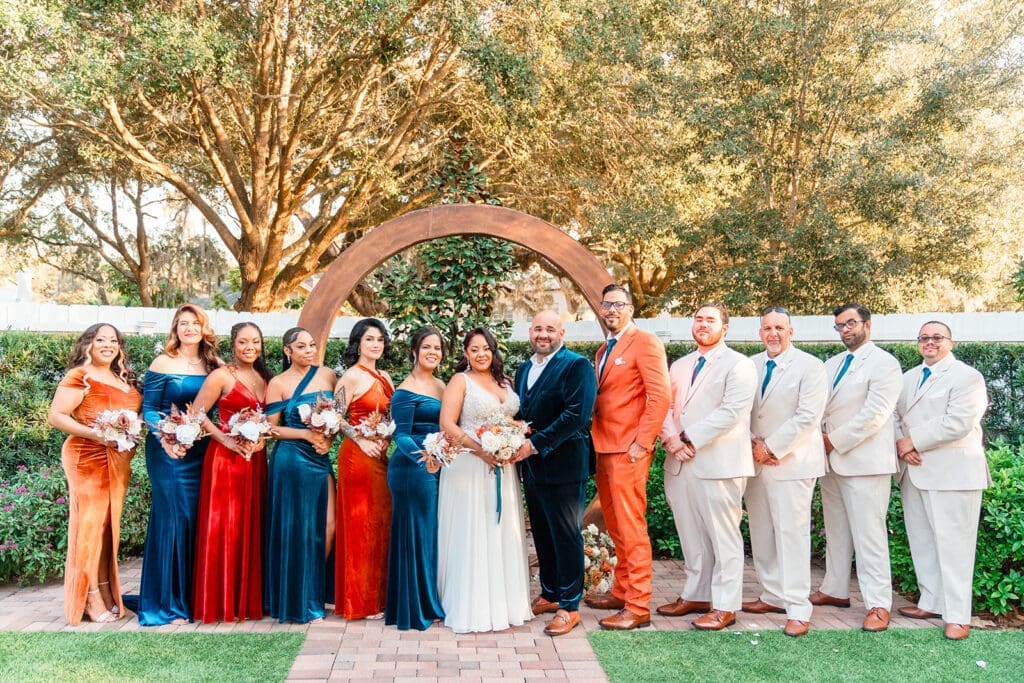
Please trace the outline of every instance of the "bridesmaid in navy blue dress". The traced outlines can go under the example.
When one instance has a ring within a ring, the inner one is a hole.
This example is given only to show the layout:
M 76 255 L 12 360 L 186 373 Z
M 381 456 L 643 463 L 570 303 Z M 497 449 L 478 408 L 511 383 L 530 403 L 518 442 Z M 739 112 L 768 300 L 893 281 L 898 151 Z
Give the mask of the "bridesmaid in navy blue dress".
M 319 622 L 325 617 L 325 602 L 333 602 L 333 546 L 335 535 L 335 488 L 329 452 L 332 440 L 308 429 L 299 417 L 298 406 L 315 402 L 318 396 L 332 397 L 337 378 L 332 370 L 312 365 L 316 358 L 316 344 L 309 332 L 301 328 L 291 328 L 283 336 L 284 371 L 269 382 L 267 392 L 267 414 L 276 426 L 273 432 L 276 442 L 268 461 L 268 489 L 264 557 L 264 605 L 267 613 L 281 622 L 291 621 L 298 623 Z
M 437 516 L 439 473 L 428 473 L 419 453 L 427 434 L 439 431 L 440 400 L 446 385 L 433 374 L 443 358 L 442 338 L 435 328 L 423 327 L 414 332 L 410 341 L 413 370 L 392 396 L 391 411 L 396 428 L 393 438 L 396 448 L 389 462 L 387 479 L 392 498 L 392 507 L 385 623 L 401 630 L 415 629 L 426 630 L 434 620 L 444 619 L 437 586 Z
M 217 355 L 217 341 L 205 310 L 194 304 L 184 304 L 176 311 L 163 353 L 153 360 L 144 378 L 143 416 L 149 427 L 145 451 L 147 468 L 152 490 L 152 502 L 144 550 L 140 592 L 137 600 L 125 600 L 136 613 L 142 626 L 186 623 L 192 619 L 192 582 L 200 484 L 207 439 L 199 440 L 180 458 L 167 454 L 157 436 L 156 424 L 162 414 L 169 413 L 173 404 L 182 410 L 194 400 L 207 375 L 222 364 Z

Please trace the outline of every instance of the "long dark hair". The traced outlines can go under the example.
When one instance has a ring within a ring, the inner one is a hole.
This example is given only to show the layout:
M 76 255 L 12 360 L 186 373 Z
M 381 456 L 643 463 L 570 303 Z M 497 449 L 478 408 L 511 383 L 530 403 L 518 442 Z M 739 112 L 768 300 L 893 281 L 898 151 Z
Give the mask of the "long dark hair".
M 470 368 L 469 360 L 466 352 L 474 336 L 482 336 L 492 353 L 492 360 L 490 368 L 490 373 L 498 386 L 506 386 L 511 385 L 511 379 L 504 372 L 504 363 L 495 337 L 489 330 L 483 327 L 475 327 L 466 334 L 463 341 L 463 355 L 456 368 L 456 372 L 463 372 Z
M 309 331 L 302 327 L 294 327 L 287 330 L 282 337 L 282 371 L 288 370 L 291 365 L 291 361 L 290 356 L 286 353 L 284 349 L 294 343 L 301 332 L 307 332 Z
M 230 332 L 230 344 L 233 357 L 234 355 L 234 346 L 237 337 L 244 328 L 251 328 L 255 330 L 259 336 L 261 348 L 259 357 L 253 362 L 253 367 L 264 380 L 269 382 L 272 377 L 272 374 L 267 365 L 263 349 L 264 343 L 264 338 L 261 330 L 254 322 L 239 322 L 232 326 Z
M 97 334 L 102 327 L 109 327 L 114 331 L 119 347 L 118 354 L 110 364 L 111 371 L 123 381 L 137 387 L 137 378 L 129 364 L 124 344 L 124 338 L 119 329 L 108 323 L 97 323 L 88 327 L 76 340 L 69 355 L 68 370 L 81 366 L 87 366 L 93 364 L 89 350 Z
M 441 359 L 443 362 L 444 356 L 444 339 L 440 332 L 435 328 L 431 326 L 424 326 L 415 330 L 410 337 L 409 356 L 410 363 L 416 364 L 418 352 L 420 346 L 424 340 L 430 336 L 438 336 L 441 343 Z
M 375 318 L 364 318 L 357 322 L 350 333 L 348 345 L 342 355 L 342 360 L 347 367 L 353 367 L 358 362 L 359 356 L 359 349 L 362 338 L 369 328 L 373 327 L 380 331 L 383 337 L 384 343 L 384 350 L 382 354 L 382 359 L 387 358 L 391 345 L 390 336 L 383 322 Z
M 208 315 L 202 307 L 191 303 L 187 303 L 179 306 L 174 315 L 166 340 L 164 352 L 169 356 L 177 358 L 181 343 L 177 333 L 177 325 L 182 314 L 187 312 L 195 315 L 201 326 L 202 339 L 199 345 L 199 355 L 204 365 L 205 371 L 209 373 L 224 364 L 218 355 L 217 339 Z

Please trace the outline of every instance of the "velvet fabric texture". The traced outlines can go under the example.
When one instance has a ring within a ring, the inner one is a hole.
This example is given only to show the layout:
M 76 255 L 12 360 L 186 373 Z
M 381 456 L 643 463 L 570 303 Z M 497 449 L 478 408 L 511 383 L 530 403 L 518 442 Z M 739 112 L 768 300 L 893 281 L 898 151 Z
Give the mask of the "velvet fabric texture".
M 333 555 L 325 558 L 327 509 L 330 489 L 333 484 L 330 456 L 317 454 L 310 443 L 302 440 L 278 440 L 269 456 L 268 473 L 269 486 L 266 513 L 266 540 L 264 548 L 264 606 L 268 614 L 282 622 L 305 623 L 325 617 L 325 602 L 333 601 Z M 299 429 L 306 429 L 298 414 L 298 405 L 315 403 L 319 393 L 301 393 L 318 370 L 315 366 L 310 369 L 289 400 L 272 403 L 267 408 L 267 414 L 282 412 L 281 426 Z M 324 396 L 331 398 L 330 392 L 323 392 Z
M 420 451 L 426 435 L 439 430 L 440 400 L 399 388 L 392 398 L 391 409 L 396 428 L 394 435 L 395 449 L 388 466 L 387 479 L 392 499 L 392 506 L 385 623 L 401 630 L 426 630 L 435 619 L 444 619 L 437 587 L 437 513 L 439 474 L 426 472 Z
M 143 397 L 143 414 L 149 430 L 146 441 L 146 463 L 152 489 L 152 501 L 144 550 L 140 592 L 136 599 L 126 595 L 128 607 L 137 613 L 141 626 L 159 626 L 177 619 L 191 620 L 198 501 L 204 458 L 208 445 L 208 438 L 197 441 L 181 460 L 171 457 L 164 451 L 156 434 L 156 425 L 161 413 L 168 414 L 173 404 L 183 411 L 195 398 L 207 376 L 199 375 L 167 374 L 150 371 L 145 374 Z
M 117 560 L 122 509 L 130 476 L 130 461 L 135 451 L 124 452 L 82 437 L 70 436 L 64 442 L 61 453 L 61 461 L 68 483 L 68 543 L 64 583 L 66 620 L 73 626 L 82 622 L 89 584 L 97 584 L 101 564 L 105 566 L 112 595 L 123 615 L 124 607 L 121 597 Z M 86 378 L 86 368 L 78 367 L 71 370 L 60 385 L 85 392 L 83 399 L 72 415 L 79 424 L 92 425 L 99 414 L 106 410 L 128 409 L 139 411 L 142 396 L 132 387 L 128 392 L 114 386 Z
M 195 576 L 194 619 L 205 623 L 263 618 L 262 572 L 262 547 L 263 517 L 266 501 L 267 467 L 265 450 L 254 452 L 249 460 L 212 440 L 205 458 L 199 505 Z M 218 401 L 218 419 L 223 431 L 228 432 L 227 421 L 244 407 L 254 409 L 265 404 L 242 381 L 236 381 L 233 388 Z
M 336 613 L 347 619 L 357 619 L 378 614 L 384 611 L 389 530 L 391 515 L 391 501 L 387 481 L 388 462 L 384 457 L 377 459 L 368 457 L 352 439 L 346 439 L 340 448 L 338 461 L 337 532 L 336 550 L 337 556 L 335 586 L 337 594 Z M 376 381 L 367 391 L 349 404 L 348 413 L 350 424 L 357 425 L 374 410 L 385 411 L 389 409 L 393 389 L 384 377 L 364 367 L 356 366 L 373 375 Z

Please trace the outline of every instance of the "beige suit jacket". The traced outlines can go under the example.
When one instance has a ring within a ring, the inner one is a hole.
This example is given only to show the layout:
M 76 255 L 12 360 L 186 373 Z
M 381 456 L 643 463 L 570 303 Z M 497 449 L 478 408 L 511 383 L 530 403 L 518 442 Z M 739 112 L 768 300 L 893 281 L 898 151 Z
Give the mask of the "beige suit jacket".
M 896 358 L 870 341 L 856 352 L 851 365 L 836 387 L 832 386 L 847 353 L 842 353 L 832 357 L 825 364 L 829 395 L 823 419 L 823 431 L 827 433 L 834 447 L 828 458 L 828 464 L 836 474 L 844 476 L 859 476 L 889 474 L 897 472 L 897 460 L 894 442 L 892 438 L 894 410 L 902 388 L 902 370 Z
M 700 354 L 694 352 L 675 361 L 670 368 L 672 403 L 663 425 L 661 434 L 663 442 L 685 431 L 696 452 L 695 458 L 687 463 L 696 477 L 703 479 L 726 479 L 754 476 L 754 469 L 749 434 L 749 416 L 757 383 L 757 374 L 752 361 L 745 356 L 727 347 L 724 342 L 706 355 L 705 365 L 691 387 L 690 379 Z M 666 471 L 677 475 L 683 464 L 671 457 L 666 459 Z
M 912 466 L 900 461 L 900 477 L 908 475 L 916 487 L 923 490 L 980 490 L 992 485 L 984 450 L 981 421 L 988 406 L 988 398 L 984 380 L 979 371 L 952 357 L 935 364 L 930 377 L 919 390 L 924 364 L 910 370 L 903 376 L 903 388 L 897 407 L 897 437 L 909 436 L 921 457 L 921 465 Z
M 821 477 L 825 472 L 825 456 L 820 427 L 828 394 L 824 363 L 811 355 L 792 346 L 779 356 L 770 381 L 762 395 L 760 388 L 765 372 L 767 353 L 763 352 L 752 357 L 759 380 L 751 412 L 750 427 L 751 435 L 764 440 L 768 448 L 780 462 L 777 466 L 754 466 L 758 473 L 767 478 L 779 480 L 795 480 Z

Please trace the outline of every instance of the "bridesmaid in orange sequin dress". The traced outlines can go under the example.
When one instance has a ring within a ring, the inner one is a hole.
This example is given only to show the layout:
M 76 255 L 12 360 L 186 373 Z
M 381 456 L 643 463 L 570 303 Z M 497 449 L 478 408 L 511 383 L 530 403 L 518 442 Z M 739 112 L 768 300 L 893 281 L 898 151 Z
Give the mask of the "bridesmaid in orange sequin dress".
M 335 612 L 347 619 L 382 618 L 385 602 L 391 507 L 390 494 L 387 483 L 387 442 L 347 436 L 341 445 L 338 458 L 338 476 L 335 605 Z M 382 322 L 371 317 L 360 321 L 353 328 L 343 359 L 348 368 L 339 381 L 348 399 L 348 421 L 356 426 L 373 411 L 388 411 L 394 388 L 388 374 L 376 370 L 377 361 L 386 354 L 391 340 Z
M 267 385 L 271 377 L 263 353 L 263 338 L 260 329 L 252 322 L 241 322 L 231 328 L 232 363 L 213 371 L 204 382 L 195 400 L 198 405 L 217 405 L 218 428 L 208 417 L 203 426 L 212 436 L 204 461 L 197 520 L 196 561 L 194 574 L 193 618 L 204 623 L 263 618 L 262 548 L 263 524 L 267 493 L 267 461 L 263 438 L 256 442 L 236 439 L 228 434 L 228 423 L 232 416 L 245 408 L 253 409 L 266 407 Z
M 118 620 L 124 613 L 117 563 L 121 515 L 130 475 L 130 461 L 136 450 L 119 451 L 116 443 L 106 442 L 92 431 L 96 417 L 105 410 L 130 410 L 138 414 L 142 400 L 125 355 L 122 334 L 113 326 L 101 323 L 89 327 L 76 341 L 70 359 L 70 370 L 57 388 L 49 410 L 48 420 L 51 425 L 69 435 L 62 448 L 61 462 L 68 481 L 69 497 L 68 549 L 65 570 L 65 617 L 71 625 L 79 625 L 83 618 L 102 623 Z

